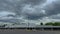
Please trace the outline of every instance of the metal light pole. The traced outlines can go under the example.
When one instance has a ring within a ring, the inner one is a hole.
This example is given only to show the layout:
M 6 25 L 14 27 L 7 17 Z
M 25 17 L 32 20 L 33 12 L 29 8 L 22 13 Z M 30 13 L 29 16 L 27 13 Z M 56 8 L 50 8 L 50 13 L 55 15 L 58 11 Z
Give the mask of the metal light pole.
M 28 18 L 28 30 L 29 28 L 29 16 Z

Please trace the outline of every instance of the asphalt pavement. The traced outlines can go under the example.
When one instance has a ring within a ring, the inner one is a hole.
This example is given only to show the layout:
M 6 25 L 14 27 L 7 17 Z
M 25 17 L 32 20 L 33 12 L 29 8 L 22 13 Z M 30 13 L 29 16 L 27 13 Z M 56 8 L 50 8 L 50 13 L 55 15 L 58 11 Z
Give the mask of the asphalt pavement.
M 30 30 L 18 30 L 20 29 L 15 30 L 11 30 L 7 29 L 9 30 L 2 30 L 4 29 L 0 30 L 0 34 L 60 34 L 60 31 L 42 31 Z

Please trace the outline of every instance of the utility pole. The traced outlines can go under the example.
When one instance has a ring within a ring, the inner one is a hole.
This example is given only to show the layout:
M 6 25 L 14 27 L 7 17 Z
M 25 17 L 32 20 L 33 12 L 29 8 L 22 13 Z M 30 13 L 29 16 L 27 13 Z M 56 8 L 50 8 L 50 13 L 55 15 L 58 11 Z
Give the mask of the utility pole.
M 29 21 L 28 23 L 28 29 L 29 27 Z
M 29 21 L 29 16 L 28 19 L 28 30 L 29 28 L 29 24 L 30 26 Z

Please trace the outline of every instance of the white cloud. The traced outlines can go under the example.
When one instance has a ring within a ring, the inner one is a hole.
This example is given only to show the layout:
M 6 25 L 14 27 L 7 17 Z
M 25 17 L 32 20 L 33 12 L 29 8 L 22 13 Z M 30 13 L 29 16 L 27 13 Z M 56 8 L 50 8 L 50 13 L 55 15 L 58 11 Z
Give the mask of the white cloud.
M 0 12 L 0 19 L 18 19 L 19 20 L 22 20 L 18 22 L 24 22 L 24 23 L 28 23 L 28 21 L 29 21 L 29 23 L 40 23 L 40 22 L 60 21 L 59 19 L 53 19 L 53 18 L 57 18 L 60 17 L 60 14 L 57 15 L 57 17 L 56 17 L 56 15 L 54 17 L 52 16 L 51 18 L 51 15 L 47 16 L 44 15 L 47 14 L 48 12 L 46 12 L 46 10 L 44 10 L 44 7 L 47 7 L 47 5 L 49 6 L 48 8 L 50 8 L 50 9 L 47 10 L 53 10 L 54 7 L 49 5 L 56 1 L 56 0 L 46 0 L 46 2 L 41 2 L 41 3 L 39 2 L 40 0 L 38 0 L 36 1 L 36 0 L 7 0 L 6 2 L 8 3 L 2 3 L 1 5 L 5 5 L 5 6 L 1 6 L 1 8 L 0 9 L 4 10 Z M 26 15 L 33 16 L 31 18 L 33 17 L 34 18 L 34 17 L 37 18 L 37 20 L 28 20 L 28 19 L 24 19 Z M 11 15 L 16 15 L 16 14 L 19 14 L 19 16 L 16 16 L 16 17 L 11 17 L 11 16 L 7 17 L 7 15 L 11 14 Z M 5 10 L 8 10 L 8 11 L 5 11 Z M 9 2 L 7 2 L 7 1 L 9 1 Z M 41 19 L 40 17 L 42 17 Z M 51 14 L 52 12 L 51 13 L 49 12 Z M 37 4 L 39 4 L 37 5 Z M 15 14 L 15 13 L 17 13 Z M 41 1 L 42 1 L 42 0 Z M 35 1 L 35 2 L 34 2 Z M 15 6 L 16 5 L 16 6 Z M 22 8 L 23 8 L 23 9 Z M 52 9 L 51 8 L 52 8 Z M 56 12 L 57 12 L 57 11 Z M 53 17 L 53 18 L 52 18 Z M 39 20 L 38 20 L 39 19 Z
M 6 16 L 10 14 L 13 15 L 15 15 L 15 13 L 6 11 L 1 11 L 0 13 L 0 17 Z

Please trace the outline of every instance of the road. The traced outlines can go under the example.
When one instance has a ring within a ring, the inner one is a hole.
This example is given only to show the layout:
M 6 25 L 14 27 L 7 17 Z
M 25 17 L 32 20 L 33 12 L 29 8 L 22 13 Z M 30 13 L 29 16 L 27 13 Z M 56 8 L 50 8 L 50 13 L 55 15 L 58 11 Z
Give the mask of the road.
M 40 31 L 32 30 L 34 31 L 30 30 L 18 30 L 20 29 L 16 30 L 11 30 L 7 29 L 9 30 L 0 30 L 0 34 L 60 34 L 60 31 Z

